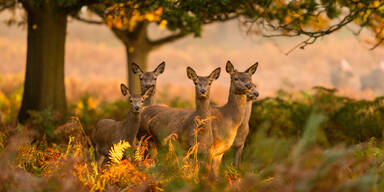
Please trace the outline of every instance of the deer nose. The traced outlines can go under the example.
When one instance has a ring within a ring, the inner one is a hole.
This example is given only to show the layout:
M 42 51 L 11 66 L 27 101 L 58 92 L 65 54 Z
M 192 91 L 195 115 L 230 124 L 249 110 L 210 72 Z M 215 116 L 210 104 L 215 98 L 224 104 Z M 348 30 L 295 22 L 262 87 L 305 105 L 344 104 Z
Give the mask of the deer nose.
M 253 88 L 251 87 L 253 86 L 249 83 L 248 82 L 245 86 L 249 89 Z
M 200 92 L 203 94 L 207 93 L 206 92 L 205 88 L 204 90 L 203 88 Z
M 257 97 L 259 96 L 259 93 L 258 92 L 254 92 L 254 96 Z
M 139 106 L 135 106 L 135 110 L 139 110 Z
M 152 86 L 150 85 L 145 85 L 145 88 L 148 89 Z

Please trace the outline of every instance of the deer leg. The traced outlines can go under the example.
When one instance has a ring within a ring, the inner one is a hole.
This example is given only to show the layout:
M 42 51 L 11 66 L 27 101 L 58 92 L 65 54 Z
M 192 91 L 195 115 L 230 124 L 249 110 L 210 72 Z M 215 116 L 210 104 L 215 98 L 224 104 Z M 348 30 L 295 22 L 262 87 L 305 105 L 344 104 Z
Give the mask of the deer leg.
M 218 154 L 220 155 L 216 155 L 211 158 L 210 174 L 209 175 L 210 180 L 217 180 L 217 179 L 219 175 L 221 162 L 222 160 L 223 154 Z
M 243 144 L 238 147 L 236 147 L 235 162 L 235 166 L 239 168 L 240 168 L 241 164 L 243 150 L 244 148 L 244 144 Z
M 101 161 L 103 156 L 100 152 L 100 151 L 99 147 L 95 146 L 94 150 L 95 160 L 99 168 L 100 167 L 102 166 L 102 161 Z

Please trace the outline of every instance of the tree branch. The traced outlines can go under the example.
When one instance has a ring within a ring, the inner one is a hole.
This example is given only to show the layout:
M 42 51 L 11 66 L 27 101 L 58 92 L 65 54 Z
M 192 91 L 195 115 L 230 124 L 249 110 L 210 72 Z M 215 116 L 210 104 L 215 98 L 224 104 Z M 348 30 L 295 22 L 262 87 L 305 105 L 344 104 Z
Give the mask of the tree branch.
M 179 33 L 173 34 L 154 41 L 150 41 L 151 46 L 154 48 L 161 46 L 164 44 L 172 42 L 184 37 L 192 33 L 188 33 L 180 32 Z
M 384 38 L 381 38 L 374 46 L 369 49 L 369 50 L 373 50 L 377 48 L 377 47 L 383 43 L 384 43 Z
M 211 19 L 207 21 L 204 21 L 203 23 L 204 25 L 209 24 L 210 24 L 218 22 L 223 22 L 238 18 L 241 15 L 237 14 L 235 14 L 230 16 L 226 15 L 224 17 L 220 18 Z
M 128 38 L 127 37 L 127 36 L 124 31 L 117 29 L 113 27 L 111 28 L 110 28 L 116 37 L 121 40 L 124 44 L 129 44 L 130 42 Z

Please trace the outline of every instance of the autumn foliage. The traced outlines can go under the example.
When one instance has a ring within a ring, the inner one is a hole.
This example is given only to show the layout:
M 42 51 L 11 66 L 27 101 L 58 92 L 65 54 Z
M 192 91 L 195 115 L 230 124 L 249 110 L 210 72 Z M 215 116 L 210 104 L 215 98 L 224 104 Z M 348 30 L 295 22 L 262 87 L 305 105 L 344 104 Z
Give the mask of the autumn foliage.
M 204 158 L 197 154 L 198 144 L 185 151 L 178 145 L 175 133 L 166 138 L 164 146 L 155 151 L 151 148 L 151 137 L 142 137 L 132 146 L 122 140 L 110 149 L 109 156 L 112 161 L 102 168 L 97 166 L 87 132 L 92 129 L 96 118 L 116 114 L 113 110 L 120 111 L 127 106 L 115 103 L 115 108 L 106 110 L 101 102 L 96 102 L 91 98 L 81 100 L 73 105 L 73 117 L 64 124 L 58 125 L 53 114 L 46 111 L 36 113 L 35 120 L 25 126 L 15 124 L 10 111 L 12 97 L 4 96 L 0 101 L 5 104 L 1 111 L 5 116 L 2 121 L 0 136 L 1 170 L 0 178 L 2 190 L 14 190 L 97 191 L 170 191 L 174 190 L 245 191 L 294 191 L 298 190 L 309 191 L 379 191 L 384 190 L 382 165 L 384 161 L 384 155 L 382 137 L 383 106 L 382 97 L 372 101 L 357 100 L 336 96 L 332 90 L 317 87 L 314 91 L 297 93 L 281 92 L 275 97 L 257 101 L 253 107 L 250 140 L 246 143 L 243 167 L 239 169 L 233 166 L 233 154 L 226 155 L 221 170 L 220 178 L 215 182 L 207 182 L 207 176 L 204 166 Z M 51 135 L 43 131 L 41 138 L 38 133 L 51 126 L 57 129 Z M 198 124 L 209 119 L 196 119 L 194 123 Z

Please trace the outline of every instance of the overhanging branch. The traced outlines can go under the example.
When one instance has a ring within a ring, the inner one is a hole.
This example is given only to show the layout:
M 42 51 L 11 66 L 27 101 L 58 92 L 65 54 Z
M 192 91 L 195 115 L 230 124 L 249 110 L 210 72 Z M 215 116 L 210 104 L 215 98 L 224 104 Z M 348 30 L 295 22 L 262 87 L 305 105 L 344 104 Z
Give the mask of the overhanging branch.
M 158 47 L 164 44 L 172 42 L 184 37 L 190 34 L 191 33 L 178 32 L 180 33 L 173 34 L 166 37 L 164 37 L 160 39 L 152 41 L 150 41 L 150 43 L 154 49 L 155 48 Z
M 306 39 L 295 46 L 286 53 L 287 55 L 295 49 L 299 47 L 303 49 L 308 45 L 315 43 L 317 39 L 321 37 L 326 36 L 334 32 L 339 30 L 354 21 L 362 15 L 364 15 L 360 24 L 361 28 L 354 34 L 356 35 L 360 33 L 363 28 L 368 22 L 369 18 L 375 13 L 376 13 L 378 9 L 384 5 L 383 3 L 378 6 L 367 6 L 352 10 L 348 13 L 336 23 L 331 25 L 324 29 L 318 30 L 311 30 L 300 25 L 300 20 L 294 19 L 288 23 L 281 24 L 281 21 L 277 20 L 268 20 L 268 15 L 261 15 L 255 18 L 246 20 L 244 24 L 249 27 L 248 32 L 253 28 L 254 24 L 257 24 L 258 28 L 257 32 L 261 33 L 262 36 L 267 37 L 288 37 L 307 36 L 307 39 Z M 374 49 L 384 42 L 384 40 L 376 33 L 377 43 L 370 49 Z M 319 8 L 320 11 L 310 15 L 317 19 L 320 15 L 320 13 L 324 12 L 324 9 Z M 276 21 L 276 23 L 272 22 Z

